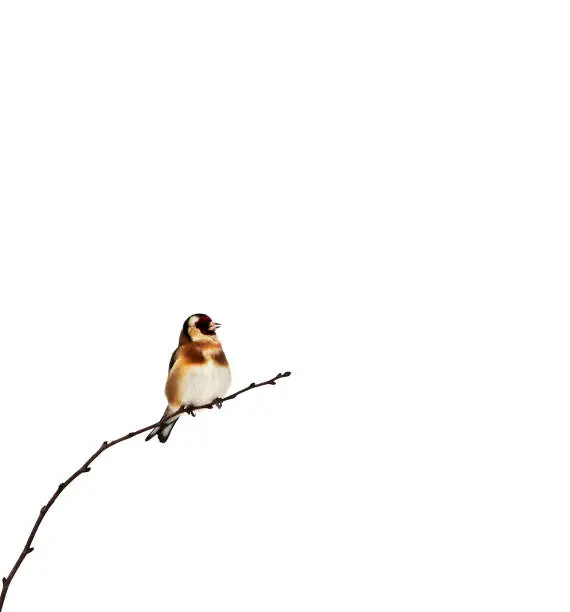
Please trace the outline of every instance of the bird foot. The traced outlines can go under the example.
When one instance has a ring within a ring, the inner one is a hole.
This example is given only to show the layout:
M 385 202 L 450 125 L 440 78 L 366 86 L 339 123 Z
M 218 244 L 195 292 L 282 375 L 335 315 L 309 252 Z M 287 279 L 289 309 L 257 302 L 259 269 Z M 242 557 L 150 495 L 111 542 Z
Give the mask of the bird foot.
M 219 409 L 221 409 L 223 401 L 222 398 L 218 398 L 212 403 Z

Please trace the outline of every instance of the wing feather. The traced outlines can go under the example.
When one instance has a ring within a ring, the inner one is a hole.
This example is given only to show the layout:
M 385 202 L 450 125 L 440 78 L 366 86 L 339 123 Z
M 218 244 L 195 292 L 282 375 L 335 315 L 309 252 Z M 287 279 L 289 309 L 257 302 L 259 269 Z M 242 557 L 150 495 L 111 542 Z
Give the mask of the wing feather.
M 178 355 L 179 349 L 177 348 L 172 354 L 170 359 L 169 366 L 169 373 L 172 368 L 178 357 Z

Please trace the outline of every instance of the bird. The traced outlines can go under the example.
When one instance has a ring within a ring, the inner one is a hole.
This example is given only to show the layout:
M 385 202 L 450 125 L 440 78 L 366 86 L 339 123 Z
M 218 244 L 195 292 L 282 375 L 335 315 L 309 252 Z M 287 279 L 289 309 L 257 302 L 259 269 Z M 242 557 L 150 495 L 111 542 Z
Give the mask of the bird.
M 199 313 L 192 315 L 185 320 L 180 333 L 178 346 L 171 356 L 165 390 L 165 394 L 168 402 L 163 419 L 179 410 L 182 406 L 195 407 L 213 402 L 223 397 L 231 385 L 231 373 L 229 365 L 216 331 L 222 325 L 214 322 L 208 315 Z M 161 443 L 166 443 L 180 414 L 153 429 L 146 438 L 146 442 L 156 436 Z

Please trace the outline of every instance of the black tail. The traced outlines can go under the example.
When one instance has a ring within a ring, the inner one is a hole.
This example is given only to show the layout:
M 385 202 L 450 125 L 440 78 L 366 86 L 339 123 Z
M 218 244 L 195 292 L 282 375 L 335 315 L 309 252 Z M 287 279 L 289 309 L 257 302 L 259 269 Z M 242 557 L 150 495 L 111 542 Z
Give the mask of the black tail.
M 173 428 L 176 422 L 179 417 L 178 416 L 171 420 L 167 422 L 160 426 L 153 429 L 146 438 L 145 441 L 148 441 L 157 435 L 160 442 L 165 443 L 168 439 Z

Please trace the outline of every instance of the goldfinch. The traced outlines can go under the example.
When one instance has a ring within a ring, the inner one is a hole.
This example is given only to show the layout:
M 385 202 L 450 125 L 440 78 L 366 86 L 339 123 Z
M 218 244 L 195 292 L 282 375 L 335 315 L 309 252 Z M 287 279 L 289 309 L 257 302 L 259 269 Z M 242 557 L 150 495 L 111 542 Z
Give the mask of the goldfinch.
M 231 375 L 229 365 L 216 332 L 220 324 L 213 322 L 211 318 L 204 314 L 194 314 L 185 321 L 180 334 L 178 347 L 172 355 L 165 390 L 168 405 L 164 413 L 163 418 L 177 411 L 182 406 L 198 406 L 209 403 L 224 396 L 231 384 Z M 161 443 L 166 442 L 178 418 L 178 416 L 158 427 L 154 428 L 147 437 L 146 442 L 156 435 Z

